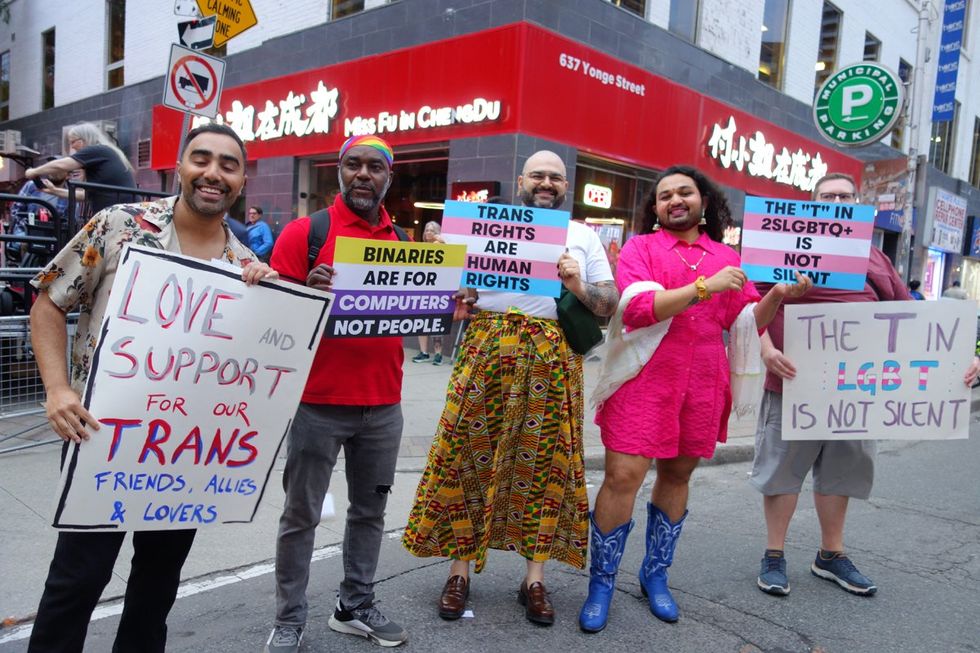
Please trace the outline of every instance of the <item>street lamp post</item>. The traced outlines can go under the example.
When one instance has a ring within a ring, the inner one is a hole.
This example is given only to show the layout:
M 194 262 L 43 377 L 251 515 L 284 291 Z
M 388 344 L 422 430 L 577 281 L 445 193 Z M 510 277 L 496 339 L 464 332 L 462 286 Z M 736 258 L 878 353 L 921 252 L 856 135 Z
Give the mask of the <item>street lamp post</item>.
M 909 137 L 908 176 L 906 190 L 906 200 L 903 207 L 901 239 L 896 262 L 897 272 L 903 280 L 908 281 L 912 257 L 911 244 L 913 221 L 913 210 L 916 198 L 919 134 L 922 118 L 925 113 L 922 108 L 923 84 L 927 54 L 926 40 L 929 32 L 929 22 L 928 13 L 930 4 L 929 0 L 922 0 L 919 4 L 916 49 L 916 62 L 909 91 Z

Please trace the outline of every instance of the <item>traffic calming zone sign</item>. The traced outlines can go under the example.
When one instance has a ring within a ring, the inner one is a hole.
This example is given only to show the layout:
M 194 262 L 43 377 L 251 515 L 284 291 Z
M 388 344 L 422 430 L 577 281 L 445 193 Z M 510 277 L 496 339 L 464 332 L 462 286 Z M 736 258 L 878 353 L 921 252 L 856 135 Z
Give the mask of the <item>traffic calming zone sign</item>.
M 234 37 L 257 24 L 257 18 L 249 0 L 196 0 L 202 16 L 216 15 L 217 23 L 214 35 L 214 47 L 219 47 Z
M 174 109 L 212 118 L 216 117 L 222 87 L 225 62 L 221 59 L 209 56 L 183 47 L 177 44 L 172 44 L 170 60 L 166 77 L 163 104 Z
M 904 100 L 904 87 L 899 77 L 888 68 L 874 62 L 863 62 L 845 67 L 830 76 L 821 86 L 814 99 L 813 112 L 815 124 L 825 138 L 839 145 L 850 146 L 866 145 L 878 140 L 888 133 L 899 118 Z

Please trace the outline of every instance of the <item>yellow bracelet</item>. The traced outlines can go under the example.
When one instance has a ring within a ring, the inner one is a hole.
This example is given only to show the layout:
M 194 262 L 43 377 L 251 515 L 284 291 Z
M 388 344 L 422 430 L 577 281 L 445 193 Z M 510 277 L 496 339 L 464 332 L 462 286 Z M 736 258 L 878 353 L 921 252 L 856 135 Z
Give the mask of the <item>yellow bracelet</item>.
M 697 294 L 697 298 L 699 302 L 709 300 L 712 296 L 705 283 L 705 276 L 702 275 L 697 278 L 694 283 Z

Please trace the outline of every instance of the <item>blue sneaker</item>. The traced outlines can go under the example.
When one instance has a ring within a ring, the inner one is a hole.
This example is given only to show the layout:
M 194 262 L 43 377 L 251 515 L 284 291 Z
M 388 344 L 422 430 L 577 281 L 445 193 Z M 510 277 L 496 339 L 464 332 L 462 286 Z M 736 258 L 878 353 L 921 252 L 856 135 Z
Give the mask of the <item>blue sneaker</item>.
M 760 590 L 766 593 L 777 596 L 787 596 L 790 592 L 790 587 L 786 571 L 786 561 L 784 555 L 772 555 L 768 549 L 761 562 L 761 569 L 757 581 L 758 586 Z
M 878 589 L 869 578 L 860 573 L 847 556 L 841 552 L 836 552 L 828 559 L 824 559 L 822 550 L 817 555 L 811 566 L 812 575 L 834 582 L 847 591 L 854 594 L 864 596 L 873 596 Z

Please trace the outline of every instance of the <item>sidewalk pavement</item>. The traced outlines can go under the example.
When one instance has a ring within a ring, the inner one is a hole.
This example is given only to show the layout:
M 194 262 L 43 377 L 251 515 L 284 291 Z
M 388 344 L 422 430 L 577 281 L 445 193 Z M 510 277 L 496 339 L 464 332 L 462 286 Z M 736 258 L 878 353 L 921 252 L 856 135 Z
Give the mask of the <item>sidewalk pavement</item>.
M 0 653 L 21 649 L 43 588 L 57 533 L 50 525 L 59 473 L 59 445 L 51 444 L 0 455 L 0 581 L 4 590 L 0 594 Z M 283 457 L 275 465 L 253 523 L 201 529 L 183 571 L 183 593 L 194 593 L 205 588 L 259 575 L 272 574 L 278 520 L 284 502 L 281 481 Z M 403 403 L 405 426 L 393 493 L 388 504 L 386 527 L 396 533 L 405 523 L 443 405 L 452 365 L 410 362 L 416 350 L 406 349 Z M 0 437 L 20 434 L 0 444 L 0 450 L 55 438 L 42 414 L 0 418 Z M 752 457 L 756 416 L 752 415 L 730 422 L 728 442 L 719 446 L 711 464 L 747 461 Z M 347 491 L 344 473 L 334 473 L 331 490 L 336 512 L 325 516 L 317 530 L 316 545 L 318 549 L 342 542 Z M 132 551 L 128 537 L 119 557 L 98 614 L 118 614 Z M 587 403 L 584 443 L 587 469 L 602 470 L 604 449 Z M 586 399 L 591 397 L 598 369 L 596 359 L 585 362 Z M 973 391 L 972 411 L 980 410 L 980 389 Z M 593 501 L 597 486 L 590 482 L 589 493 Z M 342 472 L 345 464 L 341 458 L 336 471 Z M 18 642 L 14 649 L 6 646 L 7 642 Z

